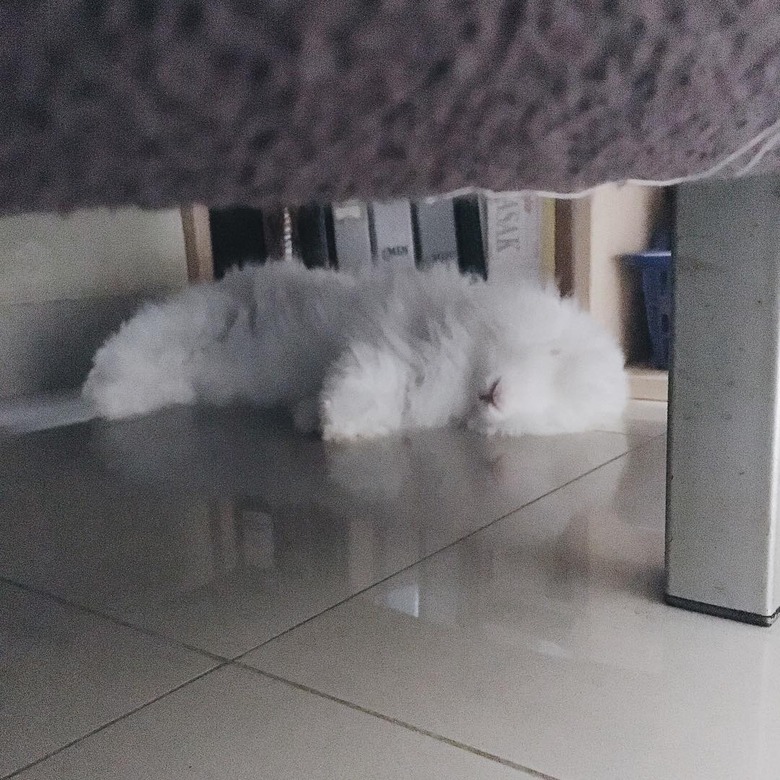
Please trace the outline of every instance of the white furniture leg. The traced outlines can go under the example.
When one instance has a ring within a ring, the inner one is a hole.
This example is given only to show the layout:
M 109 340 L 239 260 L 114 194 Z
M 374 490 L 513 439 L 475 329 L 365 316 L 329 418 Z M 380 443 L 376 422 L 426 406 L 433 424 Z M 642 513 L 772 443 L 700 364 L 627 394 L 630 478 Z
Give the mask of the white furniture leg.
M 761 625 L 770 625 L 780 611 L 780 544 L 778 512 L 780 481 L 780 176 L 681 186 L 677 196 L 677 241 L 675 255 L 675 326 L 670 395 L 670 418 L 667 507 L 666 598 L 673 605 Z

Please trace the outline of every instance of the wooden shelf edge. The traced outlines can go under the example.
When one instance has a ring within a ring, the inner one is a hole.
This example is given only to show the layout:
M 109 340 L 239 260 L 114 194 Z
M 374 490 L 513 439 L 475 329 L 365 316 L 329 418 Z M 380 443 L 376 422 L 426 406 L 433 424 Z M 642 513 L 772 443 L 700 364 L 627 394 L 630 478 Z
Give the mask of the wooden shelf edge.
M 188 277 L 189 283 L 194 283 L 214 280 L 214 272 L 208 207 L 202 205 L 194 204 L 181 207 L 182 226 L 184 238 Z
M 630 366 L 627 370 L 629 379 L 629 396 L 633 400 L 668 401 L 668 371 L 657 370 Z

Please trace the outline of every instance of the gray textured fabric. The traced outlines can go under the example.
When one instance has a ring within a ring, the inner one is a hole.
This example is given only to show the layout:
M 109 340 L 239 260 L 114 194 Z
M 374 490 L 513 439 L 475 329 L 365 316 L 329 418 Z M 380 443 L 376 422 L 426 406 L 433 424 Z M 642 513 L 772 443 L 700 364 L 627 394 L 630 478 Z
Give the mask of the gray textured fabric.
M 153 207 L 198 200 L 209 204 L 295 202 L 306 199 L 429 193 L 476 185 L 502 190 L 526 187 L 572 190 L 608 180 L 636 177 L 667 178 L 702 170 L 732 152 L 778 118 L 780 103 L 780 5 L 766 0 L 506 0 L 268 0 L 262 3 L 245 0 L 5 0 L 0 6 L 0 210 L 10 212 L 135 203 Z M 765 167 L 777 167 L 777 159 L 768 154 Z

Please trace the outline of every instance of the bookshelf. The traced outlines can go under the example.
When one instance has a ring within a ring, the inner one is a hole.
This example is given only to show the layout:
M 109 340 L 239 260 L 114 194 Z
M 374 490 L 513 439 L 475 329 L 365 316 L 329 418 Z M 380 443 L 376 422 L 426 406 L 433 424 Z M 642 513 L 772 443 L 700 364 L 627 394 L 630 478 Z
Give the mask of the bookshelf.
M 208 207 L 197 204 L 181 207 L 182 230 L 184 239 L 188 281 L 192 283 L 212 280 L 214 276 L 214 269 Z
M 541 200 L 541 232 L 538 249 L 543 273 L 550 278 L 555 276 L 563 293 L 571 294 L 618 338 L 627 356 L 631 398 L 666 402 L 668 394 L 668 372 L 649 368 L 649 344 L 638 274 L 627 268 L 620 256 L 647 248 L 661 200 L 661 190 L 631 185 L 610 185 L 601 188 L 586 198 L 574 200 Z M 181 209 L 190 282 L 215 278 L 208 209 L 201 205 Z M 300 213 L 296 213 L 297 220 L 304 220 Z
M 587 310 L 618 338 L 627 356 L 631 398 L 641 400 L 666 401 L 668 396 L 668 372 L 649 368 L 650 349 L 639 275 L 625 266 L 622 255 L 646 249 L 661 205 L 662 190 L 634 185 L 607 185 L 597 190 L 588 197 L 571 201 L 558 201 L 556 215 L 556 234 L 560 237 L 556 244 L 559 281 L 564 292 L 573 294 Z
M 668 401 L 668 372 L 639 366 L 628 367 L 630 397 L 635 400 Z

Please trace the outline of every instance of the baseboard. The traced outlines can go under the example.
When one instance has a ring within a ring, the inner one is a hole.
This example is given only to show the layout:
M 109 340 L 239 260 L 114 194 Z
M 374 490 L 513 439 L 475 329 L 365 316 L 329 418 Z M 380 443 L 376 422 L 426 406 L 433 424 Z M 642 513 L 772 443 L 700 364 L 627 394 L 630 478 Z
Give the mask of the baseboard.
M 628 371 L 629 383 L 629 397 L 634 400 L 667 401 L 669 380 L 668 372 L 645 368 L 629 367 Z

